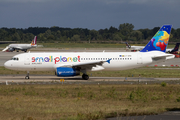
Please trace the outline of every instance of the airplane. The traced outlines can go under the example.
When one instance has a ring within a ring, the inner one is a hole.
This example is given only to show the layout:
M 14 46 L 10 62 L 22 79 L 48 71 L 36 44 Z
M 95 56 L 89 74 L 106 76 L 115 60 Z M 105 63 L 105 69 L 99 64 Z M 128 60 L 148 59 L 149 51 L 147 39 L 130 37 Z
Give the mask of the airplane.
M 67 52 L 37 52 L 31 53 L 31 52 L 19 54 L 14 56 L 11 60 L 6 61 L 4 64 L 5 68 L 13 70 L 27 71 L 27 73 L 25 77 L 25 79 L 29 79 L 29 71 L 54 71 L 57 76 L 60 77 L 68 77 L 80 75 L 80 72 L 82 72 L 82 79 L 87 80 L 89 79 L 89 76 L 87 75 L 87 71 L 113 70 L 123 70 L 135 68 L 145 66 L 150 64 L 154 62 L 162 61 L 174 58 L 174 55 L 172 54 L 165 53 L 168 43 L 172 26 L 173 25 L 163 25 L 156 34 L 143 49 L 139 52 Z
M 126 41 L 126 47 L 128 47 L 128 48 L 133 50 L 131 51 L 139 51 L 143 49 L 145 47 L 143 46 L 133 46 L 129 45 Z M 179 50 L 179 47 L 180 43 L 176 43 L 175 47 L 174 48 L 166 49 L 166 53 L 171 53 L 172 54 Z
M 125 44 L 126 42 L 126 47 L 128 47 L 128 48 L 133 50 L 131 51 L 138 51 L 142 50 L 145 46 L 133 46 L 129 45 L 126 41 Z
M 32 44 L 11 44 L 1 51 L 6 52 L 12 52 L 16 50 L 17 50 L 18 53 L 19 51 L 20 50 L 26 52 L 27 52 L 27 49 L 31 49 L 32 48 L 37 47 L 36 40 L 37 42 L 37 36 L 35 36 L 31 43 Z

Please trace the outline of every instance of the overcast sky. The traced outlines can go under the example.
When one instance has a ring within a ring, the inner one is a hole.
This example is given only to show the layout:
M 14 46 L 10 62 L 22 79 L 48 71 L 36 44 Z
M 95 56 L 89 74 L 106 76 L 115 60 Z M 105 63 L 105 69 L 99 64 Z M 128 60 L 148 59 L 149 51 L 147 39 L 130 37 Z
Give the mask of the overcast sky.
M 0 28 L 4 27 L 13 28 L 13 27 L 17 28 L 40 27 L 50 27 L 54 26 L 74 28 L 85 28 L 98 30 L 100 29 L 109 28 L 112 26 L 118 28 L 119 25 L 125 23 L 132 23 L 135 27 L 135 29 L 139 29 L 159 27 L 165 24 L 172 24 L 174 29 L 180 28 L 180 0 L 0 0 Z

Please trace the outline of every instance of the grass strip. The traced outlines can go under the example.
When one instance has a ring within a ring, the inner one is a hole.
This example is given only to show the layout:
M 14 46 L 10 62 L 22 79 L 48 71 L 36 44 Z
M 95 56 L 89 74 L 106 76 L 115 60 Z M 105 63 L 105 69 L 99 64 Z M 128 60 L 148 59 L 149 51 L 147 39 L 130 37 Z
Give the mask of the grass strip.
M 82 85 L 73 84 L 69 85 L 7 85 L 1 85 L 0 90 L 0 113 L 1 119 L 14 119 L 12 120 L 20 119 L 24 120 L 25 119 L 52 120 L 56 120 L 67 119 L 71 120 L 98 119 L 118 116 L 120 119 L 122 116 L 139 115 L 152 115 L 167 111 L 168 110 L 180 109 L 180 89 L 179 85 L 165 85 L 160 84 L 152 85 Z

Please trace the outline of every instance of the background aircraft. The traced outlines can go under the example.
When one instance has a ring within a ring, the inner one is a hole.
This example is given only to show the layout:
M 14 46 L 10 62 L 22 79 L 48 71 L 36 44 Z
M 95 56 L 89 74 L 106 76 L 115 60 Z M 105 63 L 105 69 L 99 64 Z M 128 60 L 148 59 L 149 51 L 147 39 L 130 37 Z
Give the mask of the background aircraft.
M 127 47 L 132 50 L 138 51 L 142 50 L 145 46 L 133 46 L 129 45 L 126 41 L 126 47 Z
M 64 53 L 60 52 L 51 52 L 43 53 L 45 52 L 29 53 L 25 53 L 16 55 L 10 60 L 4 63 L 4 66 L 9 69 L 27 71 L 26 79 L 29 79 L 29 71 L 55 71 L 56 75 L 59 77 L 66 77 L 80 75 L 80 71 L 81 72 L 83 73 L 82 78 L 88 81 L 89 77 L 87 74 L 87 71 L 111 70 L 123 70 L 135 68 L 147 65 L 153 63 L 151 62 L 163 61 L 165 60 L 174 58 L 174 55 L 172 54 L 165 53 L 168 44 L 169 36 L 170 38 L 171 25 L 165 25 L 161 27 L 161 28 L 157 33 L 157 35 L 153 37 L 145 47 L 139 52 L 73 52 L 69 53 L 65 52 Z
M 28 48 L 29 49 L 36 47 L 37 47 L 36 40 L 37 42 L 37 36 L 35 36 L 31 43 L 32 44 L 11 44 L 1 51 L 6 52 L 12 52 L 16 50 L 18 53 L 19 51 L 20 50 L 26 52 Z
M 130 50 L 131 48 L 131 51 L 138 51 L 142 50 L 145 46 L 133 46 L 129 45 L 126 41 L 126 48 L 127 46 Z M 166 52 L 169 53 L 173 54 L 174 53 L 179 50 L 179 47 L 180 43 L 176 43 L 175 47 L 174 48 L 166 49 Z

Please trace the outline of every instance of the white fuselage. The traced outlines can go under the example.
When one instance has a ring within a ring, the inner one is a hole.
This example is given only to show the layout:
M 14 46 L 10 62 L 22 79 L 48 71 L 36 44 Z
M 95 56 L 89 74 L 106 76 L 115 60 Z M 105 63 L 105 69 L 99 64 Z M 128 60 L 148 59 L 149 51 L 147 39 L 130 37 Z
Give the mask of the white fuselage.
M 153 57 L 157 55 L 163 55 L 167 53 L 165 53 L 157 51 L 154 51 L 150 52 L 77 52 L 67 53 L 63 52 L 63 53 L 58 52 L 40 53 L 25 53 L 14 56 L 13 58 L 18 58 L 18 60 L 11 60 L 7 61 L 4 65 L 5 67 L 13 70 L 32 71 L 55 71 L 57 67 L 60 67 L 65 65 L 68 66 L 72 66 L 81 63 L 93 62 L 98 61 L 105 61 L 111 59 L 110 63 L 106 62 L 102 64 L 103 69 L 99 69 L 100 70 L 124 70 L 144 66 L 152 63 L 153 61 L 152 57 Z M 97 69 L 86 69 L 88 70 L 93 71 L 99 70 Z
M 11 48 L 22 49 L 29 49 L 37 46 L 33 46 L 30 44 L 11 44 L 7 47 Z

